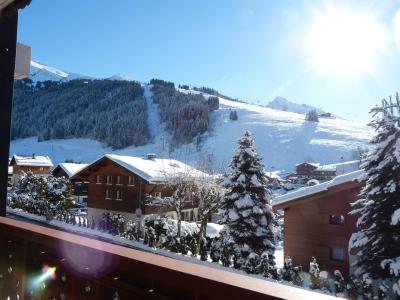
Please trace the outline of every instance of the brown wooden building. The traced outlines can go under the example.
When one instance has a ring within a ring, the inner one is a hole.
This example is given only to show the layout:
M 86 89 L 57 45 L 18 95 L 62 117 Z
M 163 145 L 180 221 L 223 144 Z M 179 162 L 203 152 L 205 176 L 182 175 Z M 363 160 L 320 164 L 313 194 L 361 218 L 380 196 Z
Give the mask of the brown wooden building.
M 311 163 L 305 162 L 300 164 L 296 165 L 296 173 L 291 175 L 298 177 L 299 178 L 310 179 L 325 180 L 329 180 L 336 176 L 336 167 L 330 165 L 326 166 L 315 163 Z
M 56 177 L 64 177 L 69 179 L 80 170 L 87 166 L 87 164 L 69 163 L 60 163 L 52 170 L 52 175 Z M 73 189 L 73 193 L 75 197 L 75 200 L 79 203 L 87 203 L 88 193 L 88 182 L 79 180 L 71 180 L 72 185 Z
M 147 195 L 163 197 L 172 195 L 172 190 L 165 186 L 169 176 L 187 176 L 202 177 L 207 175 L 181 162 L 171 159 L 161 159 L 150 156 L 145 158 L 107 154 L 81 170 L 71 177 L 71 180 L 88 181 L 88 211 L 89 217 L 93 216 L 96 221 L 100 220 L 103 213 L 108 211 L 121 213 L 133 220 L 136 209 L 140 208 L 144 215 L 161 212 L 157 209 L 145 206 L 145 202 Z M 197 203 L 194 201 L 190 203 L 187 203 L 182 216 L 186 220 L 193 220 L 197 213 Z M 163 213 L 172 217 L 176 217 L 175 212 L 169 211 Z
M 49 175 L 50 171 L 53 166 L 51 159 L 47 156 L 38 156 L 34 155 L 30 156 L 24 156 L 14 155 L 11 160 L 9 164 L 13 169 L 13 173 L 12 180 L 13 184 L 16 184 L 22 172 L 32 172 L 33 174 L 44 175 Z
M 351 210 L 351 204 L 358 199 L 363 183 L 364 170 L 360 170 L 336 177 L 331 181 L 310 187 L 304 188 L 288 194 L 274 198 L 273 203 L 274 210 L 284 209 L 284 255 L 292 257 L 294 262 L 303 266 L 304 270 L 308 270 L 311 257 L 316 257 L 321 269 L 329 271 L 340 270 L 344 276 L 349 276 L 352 256 L 348 254 L 348 245 L 350 237 L 355 230 L 357 217 L 349 214 Z

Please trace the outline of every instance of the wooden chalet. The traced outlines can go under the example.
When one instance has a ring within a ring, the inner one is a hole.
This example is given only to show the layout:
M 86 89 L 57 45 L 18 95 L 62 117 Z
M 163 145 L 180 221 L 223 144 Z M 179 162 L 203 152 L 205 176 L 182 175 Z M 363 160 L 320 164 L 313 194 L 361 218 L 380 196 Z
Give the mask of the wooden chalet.
M 87 166 L 87 164 L 77 163 L 59 163 L 52 171 L 52 175 L 56 177 L 64 177 L 69 179 L 80 170 Z M 73 193 L 75 197 L 75 201 L 79 203 L 87 203 L 88 191 L 88 182 L 79 180 L 71 180 L 72 185 L 73 189 Z
M 37 156 L 33 154 L 32 156 L 24 156 L 14 155 L 11 160 L 9 164 L 13 169 L 13 174 L 12 178 L 13 184 L 16 184 L 22 172 L 31 172 L 38 175 L 49 175 L 50 171 L 53 166 L 51 159 L 47 156 Z
M 122 213 L 129 218 L 133 219 L 137 210 L 140 209 L 143 214 L 162 213 L 171 217 L 176 218 L 176 213 L 172 211 L 162 211 L 145 205 L 146 199 L 148 195 L 160 197 L 171 196 L 173 191 L 166 184 L 168 180 L 171 176 L 194 177 L 203 177 L 208 175 L 181 162 L 171 159 L 161 159 L 151 155 L 145 157 L 119 156 L 120 155 L 107 154 L 97 160 L 79 171 L 71 177 L 72 181 L 76 180 L 88 182 L 88 213 L 90 218 L 92 215 L 95 221 L 99 221 L 103 213 L 108 212 Z M 187 203 L 182 215 L 182 219 L 189 221 L 194 220 L 197 215 L 197 204 L 195 199 L 189 203 Z
M 311 163 L 306 162 L 299 164 L 296 165 L 296 172 L 294 175 L 299 178 L 306 179 L 328 180 L 329 180 L 336 176 L 336 167 L 332 165 L 326 165 L 326 166 L 315 163 Z
M 364 171 L 360 170 L 339 176 L 330 181 L 310 187 L 305 188 L 274 198 L 272 204 L 274 210 L 284 210 L 284 256 L 291 256 L 295 264 L 301 264 L 307 271 L 311 257 L 316 257 L 321 269 L 329 271 L 340 270 L 345 277 L 351 273 L 350 266 L 353 258 L 348 251 L 348 245 L 350 237 L 355 230 L 357 217 L 349 214 L 351 210 L 351 204 L 357 200 L 363 184 Z

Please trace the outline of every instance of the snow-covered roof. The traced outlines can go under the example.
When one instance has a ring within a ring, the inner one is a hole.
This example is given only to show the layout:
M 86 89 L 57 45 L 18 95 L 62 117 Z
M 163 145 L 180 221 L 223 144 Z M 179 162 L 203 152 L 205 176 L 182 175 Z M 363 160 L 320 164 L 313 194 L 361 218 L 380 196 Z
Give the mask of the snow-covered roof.
M 320 165 L 314 170 L 317 171 L 334 171 L 332 172 L 336 171 L 336 167 L 332 165 Z
M 272 201 L 272 206 L 280 205 L 286 203 L 315 194 L 326 191 L 330 188 L 336 186 L 346 183 L 356 181 L 361 182 L 365 177 L 365 170 L 359 170 L 357 171 L 338 176 L 329 181 L 323 183 L 308 187 L 302 188 L 292 192 L 276 197 Z
M 295 165 L 296 167 L 301 165 L 306 164 L 316 167 L 318 167 L 321 165 L 318 163 L 314 163 L 306 162 L 302 162 L 304 163 L 300 163 Z
M 336 171 L 336 166 L 332 164 L 330 165 L 322 165 L 319 163 L 314 163 L 302 162 L 304 163 L 296 164 L 296 167 L 301 166 L 299 165 L 307 164 L 312 166 L 316 168 L 315 171 Z
M 21 166 L 30 166 L 49 167 L 53 167 L 53 165 L 51 159 L 47 156 L 38 156 L 34 155 L 32 156 L 24 156 L 14 155 L 11 161 L 15 161 L 16 165 Z
M 337 174 L 343 174 L 359 170 L 360 161 L 358 160 L 352 160 L 354 161 L 349 161 L 338 163 L 326 165 L 324 166 L 334 167 L 336 168 Z
M 106 154 L 85 168 L 81 169 L 76 175 L 93 165 L 98 161 L 104 158 L 107 158 L 149 182 L 154 183 L 166 182 L 169 177 L 181 176 L 199 178 L 207 177 L 208 175 L 182 162 L 172 159 L 154 158 L 150 159 L 142 157 L 128 156 L 124 156 L 112 154 Z
M 64 170 L 67 174 L 70 177 L 77 173 L 79 171 L 89 165 L 87 164 L 69 163 L 60 163 L 58 166 Z

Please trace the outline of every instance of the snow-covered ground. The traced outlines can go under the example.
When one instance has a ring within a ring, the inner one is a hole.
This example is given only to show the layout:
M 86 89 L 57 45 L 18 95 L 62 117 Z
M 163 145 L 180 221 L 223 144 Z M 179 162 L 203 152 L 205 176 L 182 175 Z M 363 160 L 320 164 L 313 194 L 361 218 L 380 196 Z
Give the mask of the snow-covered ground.
M 106 153 L 112 153 L 126 155 L 142 156 L 148 153 L 155 153 L 160 157 L 172 157 L 198 167 L 211 168 L 218 172 L 222 172 L 226 169 L 237 146 L 235 141 L 243 135 L 245 130 L 250 130 L 253 134 L 256 144 L 256 149 L 264 158 L 264 162 L 268 171 L 291 172 L 296 164 L 306 160 L 323 164 L 331 164 L 354 159 L 354 154 L 359 146 L 365 147 L 372 136 L 372 130 L 365 125 L 340 119 L 321 118 L 319 123 L 308 122 L 304 120 L 304 115 L 290 112 L 281 111 L 256 105 L 233 101 L 220 98 L 220 108 L 211 114 L 210 128 L 202 137 L 201 148 L 194 143 L 176 148 L 171 151 L 169 144 L 170 135 L 166 131 L 158 116 L 158 107 L 151 99 L 151 93 L 148 85 L 143 83 L 149 116 L 148 118 L 151 140 L 147 145 L 138 147 L 129 147 L 115 151 L 108 147 L 104 147 L 101 143 L 87 139 L 78 139 L 56 140 L 37 142 L 37 138 L 31 138 L 12 141 L 10 150 L 10 154 L 43 155 L 49 156 L 55 164 L 70 159 L 81 162 L 89 163 Z M 236 110 L 238 115 L 238 121 L 230 121 L 229 114 L 231 110 Z M 179 90 L 186 93 L 200 93 L 195 91 Z

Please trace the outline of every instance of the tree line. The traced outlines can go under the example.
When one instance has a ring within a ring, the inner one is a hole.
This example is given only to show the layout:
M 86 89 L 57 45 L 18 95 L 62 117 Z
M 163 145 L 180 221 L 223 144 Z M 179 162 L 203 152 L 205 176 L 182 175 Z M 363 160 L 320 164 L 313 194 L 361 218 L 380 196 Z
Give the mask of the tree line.
M 89 138 L 97 140 L 116 149 L 132 145 L 138 146 L 146 144 L 149 138 L 149 131 L 147 125 L 147 109 L 142 86 L 137 82 L 106 80 L 75 80 L 64 82 L 45 81 L 34 84 L 29 78 L 15 83 L 14 92 L 11 135 L 13 139 L 37 136 L 40 141 L 54 139 L 81 138 Z
M 210 113 L 214 110 L 218 109 L 219 105 L 219 101 L 218 97 L 210 97 L 207 100 L 202 94 L 188 94 L 182 93 L 175 89 L 174 83 L 157 79 L 153 79 L 149 82 L 152 83 L 153 101 L 159 105 L 159 109 L 160 119 L 166 123 L 167 130 L 172 134 L 173 142 L 179 145 L 192 142 L 193 138 L 205 132 L 208 128 L 210 120 Z

